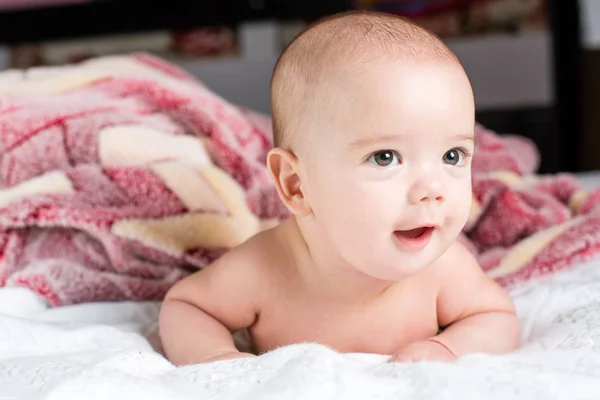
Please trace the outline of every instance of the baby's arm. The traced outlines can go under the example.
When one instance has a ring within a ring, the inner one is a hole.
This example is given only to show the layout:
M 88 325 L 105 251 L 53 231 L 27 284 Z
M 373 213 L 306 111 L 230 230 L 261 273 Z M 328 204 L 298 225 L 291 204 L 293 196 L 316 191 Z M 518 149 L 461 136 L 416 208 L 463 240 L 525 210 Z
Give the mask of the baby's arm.
M 446 328 L 435 339 L 442 343 L 447 347 L 457 356 L 475 352 L 494 354 L 500 354 L 510 352 L 518 347 L 520 339 L 520 326 L 512 299 L 502 288 L 485 274 L 472 254 L 457 242 L 447 253 L 436 270 L 439 286 L 437 305 L 439 326 Z
M 391 361 L 410 361 L 428 360 L 449 361 L 469 353 L 478 353 L 499 354 L 513 351 L 518 347 L 520 339 L 520 327 L 512 300 L 504 290 L 484 273 L 473 256 L 461 244 L 455 243 L 431 270 L 430 278 L 437 282 L 438 290 L 437 304 L 438 324 L 445 329 L 438 335 L 430 339 L 410 344 L 393 355 Z
M 160 313 L 159 324 L 160 334 L 166 356 L 176 365 L 192 364 L 253 355 L 238 352 L 231 334 L 237 330 L 251 326 L 255 322 L 259 310 L 256 284 L 259 280 L 258 274 L 252 263 L 253 256 L 244 249 L 234 249 L 219 258 L 215 263 L 175 284 L 167 294 Z

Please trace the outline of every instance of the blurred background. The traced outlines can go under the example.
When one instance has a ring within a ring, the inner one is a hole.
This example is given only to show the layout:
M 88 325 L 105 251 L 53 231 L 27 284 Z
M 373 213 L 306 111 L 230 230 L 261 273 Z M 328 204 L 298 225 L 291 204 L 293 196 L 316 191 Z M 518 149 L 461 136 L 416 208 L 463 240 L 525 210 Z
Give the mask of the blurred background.
M 0 0 L 0 70 L 79 62 L 91 57 L 140 51 L 152 53 L 179 65 L 196 76 L 216 92 L 230 101 L 265 113 L 269 113 L 269 85 L 272 69 L 283 47 L 310 22 L 322 16 L 349 9 L 374 9 L 406 16 L 438 33 L 460 58 L 473 84 L 479 122 L 501 133 L 517 133 L 533 139 L 540 149 L 542 158 L 541 173 L 565 171 L 574 172 L 600 169 L 600 95 L 600 0 L 235 0 Z

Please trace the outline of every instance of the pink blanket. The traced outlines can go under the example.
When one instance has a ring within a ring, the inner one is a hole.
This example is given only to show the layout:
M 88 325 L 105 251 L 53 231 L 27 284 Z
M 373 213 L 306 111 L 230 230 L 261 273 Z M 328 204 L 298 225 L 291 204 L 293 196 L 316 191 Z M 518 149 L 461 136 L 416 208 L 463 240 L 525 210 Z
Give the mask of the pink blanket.
M 93 301 L 138 300 L 159 300 L 174 282 L 202 267 L 236 245 L 287 216 L 271 184 L 264 165 L 265 156 L 271 144 L 269 119 L 228 103 L 182 71 L 161 60 L 145 55 L 98 58 L 78 65 L 0 73 L 0 285 L 23 285 L 41 294 L 54 306 Z M 474 164 L 474 203 L 472 215 L 462 239 L 477 256 L 488 273 L 506 286 L 568 267 L 575 262 L 595 255 L 600 245 L 600 192 L 586 193 L 571 176 L 532 176 L 537 164 L 537 149 L 521 137 L 500 137 L 479 126 Z

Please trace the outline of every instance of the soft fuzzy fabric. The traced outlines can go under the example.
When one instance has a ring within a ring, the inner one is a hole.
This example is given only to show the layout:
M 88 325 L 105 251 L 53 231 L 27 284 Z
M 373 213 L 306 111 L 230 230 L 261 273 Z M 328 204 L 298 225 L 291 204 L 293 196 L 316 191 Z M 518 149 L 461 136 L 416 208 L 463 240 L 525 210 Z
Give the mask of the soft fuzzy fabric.
M 228 103 L 183 71 L 163 61 L 143 54 L 95 59 L 78 65 L 0 73 L 0 268 L 0 285 L 22 285 L 40 293 L 53 306 L 92 301 L 160 299 L 174 282 L 213 261 L 225 251 L 287 216 L 268 176 L 264 161 L 271 144 L 270 119 Z M 531 176 L 538 163 L 537 151 L 529 141 L 519 137 L 499 136 L 478 126 L 476 155 L 473 162 L 475 203 L 463 239 L 489 273 L 506 286 L 566 267 L 595 254 L 600 246 L 598 199 L 600 192 L 587 193 L 568 175 L 539 177 Z
M 589 192 L 570 174 L 547 175 L 534 175 L 539 159 L 537 148 L 525 138 L 511 135 L 500 136 L 478 125 L 476 132 L 477 142 L 473 164 L 473 190 L 474 196 L 471 217 L 464 230 L 462 240 L 477 257 L 485 271 L 504 286 L 512 286 L 528 281 L 534 277 L 547 275 L 565 268 L 576 262 L 586 260 L 596 255 L 600 249 L 600 189 Z

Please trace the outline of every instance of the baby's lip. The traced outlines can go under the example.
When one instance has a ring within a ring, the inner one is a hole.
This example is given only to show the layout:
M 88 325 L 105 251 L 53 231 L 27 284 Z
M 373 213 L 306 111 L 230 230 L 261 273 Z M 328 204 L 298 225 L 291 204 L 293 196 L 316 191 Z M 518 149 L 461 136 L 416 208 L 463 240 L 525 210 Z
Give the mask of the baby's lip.
M 418 237 L 427 232 L 431 233 L 436 229 L 431 225 L 421 225 L 414 228 L 403 230 L 395 230 L 394 232 L 395 234 L 404 236 L 408 238 L 414 238 Z
M 394 231 L 403 232 L 419 229 L 424 228 L 431 228 L 435 230 L 439 227 L 437 224 L 427 223 L 423 224 L 420 224 L 416 225 L 410 224 L 412 225 L 404 225 L 401 227 L 394 229 Z

